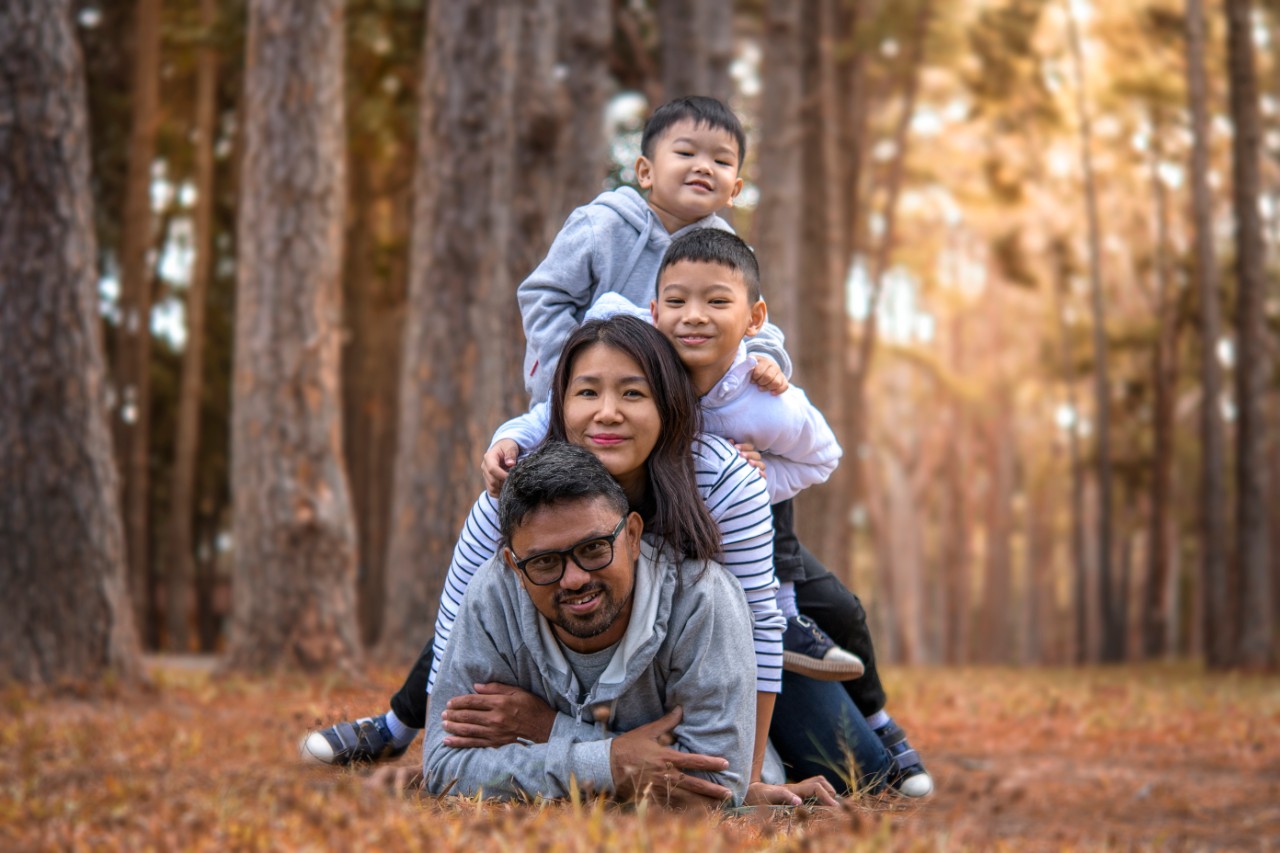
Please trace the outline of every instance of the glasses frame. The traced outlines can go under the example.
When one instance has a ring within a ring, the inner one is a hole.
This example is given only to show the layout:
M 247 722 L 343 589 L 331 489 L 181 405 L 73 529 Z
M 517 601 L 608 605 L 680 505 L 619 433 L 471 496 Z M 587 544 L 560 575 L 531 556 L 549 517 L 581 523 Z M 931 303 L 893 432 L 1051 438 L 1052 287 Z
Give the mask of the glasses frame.
M 615 543 L 625 526 L 628 516 L 623 516 L 611 534 L 603 536 L 592 536 L 579 541 L 566 549 L 542 551 L 520 560 L 512 548 L 507 548 L 514 560 L 516 566 L 532 584 L 539 586 L 549 586 L 560 582 L 567 568 L 567 559 L 571 559 L 582 571 L 590 573 L 602 570 L 613 563 Z M 574 552 L 584 545 L 600 541 L 607 542 L 610 550 L 608 560 L 602 565 L 592 568 L 588 568 L 582 564 Z M 554 579 L 540 581 L 533 578 L 527 569 L 527 565 L 530 561 L 553 555 L 558 556 L 561 568 Z

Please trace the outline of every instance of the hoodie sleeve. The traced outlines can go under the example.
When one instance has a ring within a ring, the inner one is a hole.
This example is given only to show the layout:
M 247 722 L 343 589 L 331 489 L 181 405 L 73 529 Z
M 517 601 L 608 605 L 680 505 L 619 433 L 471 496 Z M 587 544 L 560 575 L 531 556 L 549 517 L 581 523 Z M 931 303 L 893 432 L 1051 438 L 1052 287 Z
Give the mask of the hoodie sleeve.
M 842 455 L 842 450 L 832 430 L 819 409 L 810 402 L 799 386 L 792 386 L 781 395 L 775 396 L 758 389 L 748 389 L 747 393 L 752 395 L 751 423 L 745 427 L 745 433 L 762 453 L 766 466 L 765 475 L 771 503 L 777 503 L 794 496 L 804 489 L 826 481 L 835 470 Z
M 790 358 L 784 347 L 784 336 L 781 329 L 767 321 L 756 335 L 745 340 L 748 354 L 767 356 L 777 363 L 787 378 L 792 378 L 793 366 Z
M 514 441 L 522 452 L 527 452 L 538 446 L 546 436 L 549 428 L 549 402 L 537 403 L 527 412 L 513 418 L 501 425 L 495 433 L 490 443 L 490 448 L 500 440 L 509 439 Z
M 535 794 L 549 799 L 568 796 L 573 780 L 581 790 L 606 794 L 614 791 L 610 763 L 611 740 L 600 739 L 593 728 L 559 713 L 548 743 L 527 745 L 519 743 L 490 748 L 452 748 L 444 746 L 445 732 L 437 710 L 451 698 L 473 692 L 473 684 L 491 681 L 520 685 L 516 656 L 517 639 L 509 633 L 518 622 L 510 595 L 504 593 L 502 584 L 488 573 L 507 570 L 494 564 L 486 567 L 462 607 L 452 641 L 446 650 L 432 698 L 423 753 L 423 771 L 427 789 L 438 796 L 446 792 L 470 796 L 481 793 L 490 798 L 509 799 Z
M 584 207 L 571 214 L 555 238 L 544 260 L 518 287 L 517 296 L 527 342 L 524 363 L 524 383 L 533 403 L 548 400 L 551 379 L 563 345 L 590 304 L 598 273 L 593 268 L 594 231 Z

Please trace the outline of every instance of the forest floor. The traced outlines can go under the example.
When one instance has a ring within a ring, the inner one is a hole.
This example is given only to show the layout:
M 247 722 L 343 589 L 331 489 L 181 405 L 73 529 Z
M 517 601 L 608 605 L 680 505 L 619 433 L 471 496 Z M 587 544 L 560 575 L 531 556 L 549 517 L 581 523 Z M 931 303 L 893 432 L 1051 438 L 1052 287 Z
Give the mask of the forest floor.
M 0 692 L 0 850 L 282 849 L 561 850 L 927 850 L 1280 850 L 1280 677 L 1209 675 L 1189 666 L 1097 669 L 892 668 L 890 707 L 925 756 L 938 790 L 922 803 L 889 796 L 863 799 L 843 810 L 764 810 L 732 816 L 669 815 L 641 807 L 484 805 L 380 789 L 368 783 L 368 773 L 303 765 L 296 757 L 295 742 L 309 727 L 381 709 L 397 675 L 387 668 L 366 684 L 288 676 L 269 679 L 217 674 L 209 659 L 151 659 L 151 685 L 142 689 L 101 687 L 35 692 L 13 686 Z M 401 762 L 409 767 L 421 759 L 420 740 Z

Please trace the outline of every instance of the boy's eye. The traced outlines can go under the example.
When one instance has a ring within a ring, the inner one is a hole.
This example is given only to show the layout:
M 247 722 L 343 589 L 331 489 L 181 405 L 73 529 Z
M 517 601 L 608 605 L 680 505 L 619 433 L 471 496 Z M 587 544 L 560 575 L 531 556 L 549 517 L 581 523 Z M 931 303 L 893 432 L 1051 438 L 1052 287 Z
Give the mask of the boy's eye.
M 684 304 L 684 300 L 677 298 L 667 298 L 664 303 L 669 306 L 676 307 Z

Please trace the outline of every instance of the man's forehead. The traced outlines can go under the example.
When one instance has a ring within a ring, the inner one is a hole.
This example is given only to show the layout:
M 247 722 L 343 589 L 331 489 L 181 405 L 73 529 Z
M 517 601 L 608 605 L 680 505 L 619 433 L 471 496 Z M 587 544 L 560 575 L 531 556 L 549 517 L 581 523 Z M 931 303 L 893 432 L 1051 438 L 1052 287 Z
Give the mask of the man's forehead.
M 597 496 L 545 505 L 529 513 L 512 531 L 511 542 L 513 549 L 521 555 L 537 551 L 563 549 L 592 536 L 606 536 L 613 533 L 620 515 L 605 496 Z

